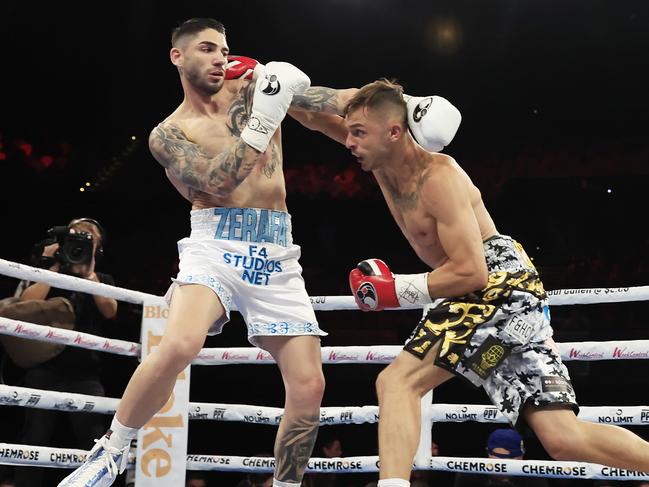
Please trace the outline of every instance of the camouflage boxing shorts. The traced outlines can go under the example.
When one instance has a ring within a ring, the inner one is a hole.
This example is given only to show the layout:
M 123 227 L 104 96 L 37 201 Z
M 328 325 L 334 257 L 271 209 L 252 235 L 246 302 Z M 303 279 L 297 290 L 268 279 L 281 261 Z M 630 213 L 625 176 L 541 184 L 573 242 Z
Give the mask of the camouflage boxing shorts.
M 477 387 L 482 386 L 495 405 L 515 427 L 525 404 L 540 406 L 565 404 L 577 412 L 578 408 L 568 372 L 552 339 L 548 299 L 536 269 L 520 244 L 508 236 L 497 235 L 483 242 L 489 274 L 488 284 L 484 289 L 461 297 L 436 300 L 429 308 L 403 349 L 421 359 L 437 342 L 441 342 L 435 364 L 467 380 Z

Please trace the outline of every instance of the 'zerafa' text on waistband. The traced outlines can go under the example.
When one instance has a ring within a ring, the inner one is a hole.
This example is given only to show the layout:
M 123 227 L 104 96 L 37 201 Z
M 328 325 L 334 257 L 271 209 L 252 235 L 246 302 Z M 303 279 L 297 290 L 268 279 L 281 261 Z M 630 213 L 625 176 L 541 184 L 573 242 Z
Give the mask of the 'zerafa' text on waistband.
M 214 239 L 253 242 L 267 242 L 282 246 L 287 246 L 287 212 L 265 209 L 241 208 L 214 208 L 214 214 L 218 219 Z

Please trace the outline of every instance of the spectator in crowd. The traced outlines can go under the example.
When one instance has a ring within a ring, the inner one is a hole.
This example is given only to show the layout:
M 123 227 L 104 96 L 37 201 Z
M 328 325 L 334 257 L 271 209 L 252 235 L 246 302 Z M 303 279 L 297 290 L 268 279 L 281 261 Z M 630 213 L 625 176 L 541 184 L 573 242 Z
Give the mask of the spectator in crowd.
M 272 487 L 273 483 L 273 472 L 257 473 L 249 473 L 240 481 L 236 485 L 236 487 Z M 267 452 L 263 452 L 252 455 L 254 457 L 270 457 L 274 456 Z
M 494 475 L 487 474 L 483 475 L 479 474 L 459 473 L 455 475 L 454 487 L 485 487 L 489 486 L 508 487 L 548 487 L 547 478 L 535 477 Z M 513 429 L 504 428 L 493 431 L 488 438 L 486 448 L 488 458 L 511 459 L 523 459 L 525 451 L 523 439 L 517 431 Z
M 331 458 L 341 457 L 343 453 L 341 441 L 338 436 L 330 432 L 320 432 L 314 452 L 314 457 Z M 344 484 L 342 483 L 339 475 L 335 473 L 306 473 L 301 484 L 305 487 L 337 487 Z
M 207 481 L 205 476 L 201 473 L 191 471 L 193 472 L 187 472 L 186 481 L 186 487 L 207 487 Z

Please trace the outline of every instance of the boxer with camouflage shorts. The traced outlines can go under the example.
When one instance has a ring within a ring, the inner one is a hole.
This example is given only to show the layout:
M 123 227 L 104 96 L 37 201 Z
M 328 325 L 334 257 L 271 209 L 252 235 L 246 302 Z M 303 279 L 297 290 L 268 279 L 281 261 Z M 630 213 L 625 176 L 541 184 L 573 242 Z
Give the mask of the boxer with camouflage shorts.
M 420 399 L 429 391 L 457 375 L 484 389 L 513 425 L 524 421 L 532 428 L 550 455 L 558 460 L 584 461 L 649 472 L 649 443 L 621 427 L 583 422 L 576 417 L 577 405 L 569 377 L 552 339 L 547 298 L 537 272 L 520 245 L 509 237 L 500 235 L 482 200 L 480 191 L 452 157 L 427 151 L 415 143 L 407 128 L 408 114 L 400 86 L 382 79 L 358 90 L 347 106 L 344 123 L 330 116 L 321 116 L 310 126 L 347 145 L 364 171 L 372 171 L 397 224 L 417 255 L 432 271 L 414 275 L 392 274 L 385 263 L 377 259 L 364 260 L 350 274 L 351 289 L 361 310 L 371 311 L 410 305 L 432 305 L 397 358 L 379 374 L 376 385 L 379 402 L 379 442 L 380 474 L 379 487 L 407 487 L 420 435 Z M 372 233 L 385 238 L 376 228 Z

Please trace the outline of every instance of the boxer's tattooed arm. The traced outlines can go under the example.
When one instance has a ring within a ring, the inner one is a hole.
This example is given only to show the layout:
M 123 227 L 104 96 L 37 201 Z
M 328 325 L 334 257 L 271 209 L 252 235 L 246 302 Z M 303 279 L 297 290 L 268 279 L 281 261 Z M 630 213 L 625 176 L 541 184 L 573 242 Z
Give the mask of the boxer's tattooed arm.
M 276 468 L 275 469 L 275 478 L 282 482 L 286 482 L 301 483 L 304 471 L 307 466 L 317 435 L 319 424 L 319 415 L 310 417 L 305 417 L 294 420 L 284 429 L 282 435 L 277 437 L 275 447 Z
M 235 143 L 226 151 L 214 157 L 205 152 L 201 146 L 190 141 L 181 129 L 172 123 L 165 123 L 157 126 L 152 132 L 149 138 L 149 147 L 155 159 L 177 179 L 190 188 L 221 197 L 227 197 L 248 176 L 258 160 L 261 154 L 240 140 Z
M 307 111 L 328 113 L 335 114 L 342 114 L 343 107 L 339 94 L 339 90 L 323 87 L 310 87 L 301 95 L 295 95 L 292 100 L 291 107 L 301 109 Z
M 228 112 L 229 118 L 229 122 L 226 124 L 232 136 L 239 137 L 247 121 L 251 109 L 253 96 L 254 92 L 255 84 L 251 82 L 241 88 L 239 92 L 239 96 L 232 104 Z

